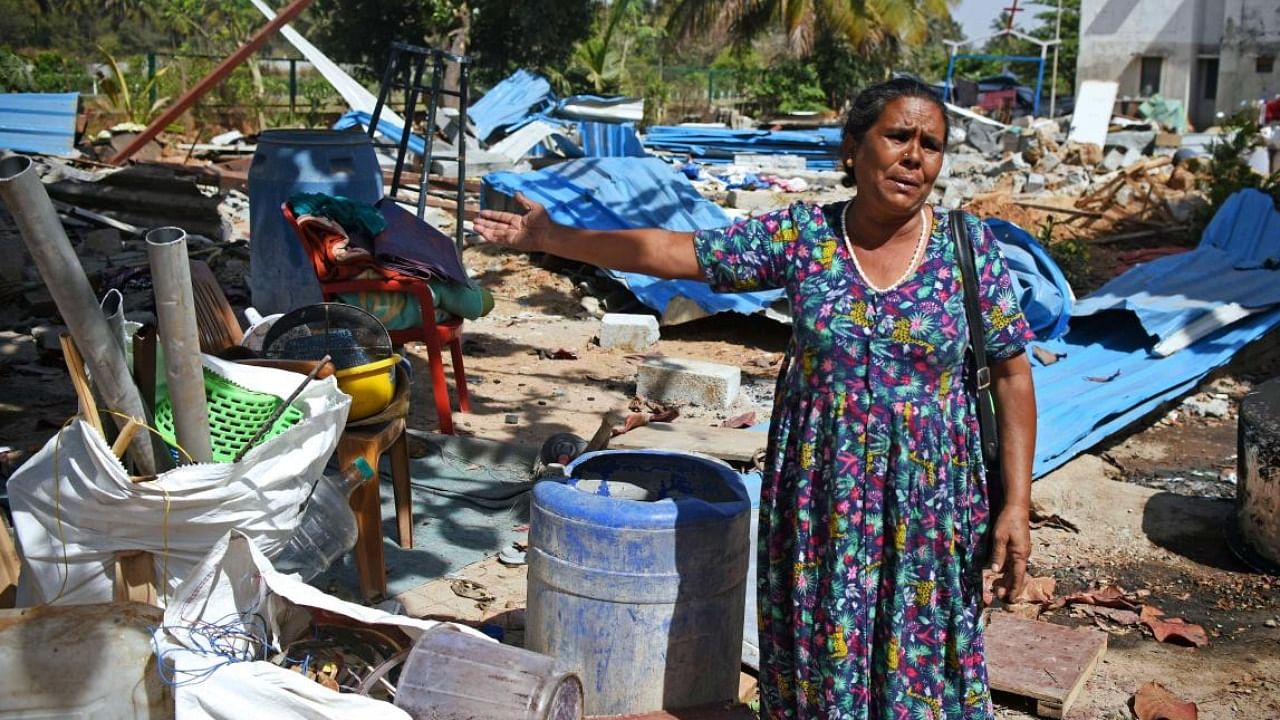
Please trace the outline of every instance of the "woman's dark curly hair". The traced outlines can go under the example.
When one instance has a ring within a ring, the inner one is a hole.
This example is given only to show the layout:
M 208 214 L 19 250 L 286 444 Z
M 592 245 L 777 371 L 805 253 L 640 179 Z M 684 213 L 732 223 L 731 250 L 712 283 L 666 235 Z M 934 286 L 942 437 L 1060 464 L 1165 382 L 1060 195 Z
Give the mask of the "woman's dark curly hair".
M 843 140 L 846 145 L 850 139 L 860 143 L 869 129 L 877 122 L 885 107 L 895 99 L 907 97 L 919 98 L 928 101 L 937 107 L 942 116 L 944 125 L 944 148 L 949 132 L 949 120 L 945 105 L 929 86 L 914 78 L 900 77 L 865 88 L 856 96 L 848 113 L 843 130 Z M 845 187 L 853 187 L 856 183 L 852 167 L 847 164 L 847 158 L 841 158 L 842 168 L 845 173 L 842 183 Z

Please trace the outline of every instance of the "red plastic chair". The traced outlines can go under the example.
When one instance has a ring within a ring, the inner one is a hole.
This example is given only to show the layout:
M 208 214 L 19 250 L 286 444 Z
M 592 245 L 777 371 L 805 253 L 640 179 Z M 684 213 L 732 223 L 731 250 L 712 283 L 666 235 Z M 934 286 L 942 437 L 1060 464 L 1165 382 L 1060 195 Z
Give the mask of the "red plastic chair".
M 472 412 L 465 376 L 461 341 L 463 320 L 457 317 L 443 323 L 436 323 L 436 312 L 431 292 L 425 280 L 352 279 L 337 281 L 321 280 L 323 266 L 315 267 L 323 296 L 326 301 L 339 301 L 337 296 L 342 293 L 379 292 L 398 292 L 410 294 L 417 298 L 421 312 L 420 326 L 404 330 L 388 331 L 393 343 L 400 345 L 413 341 L 421 341 L 427 345 L 432 387 L 441 433 L 454 434 L 451 405 L 442 360 L 442 348 L 447 345 L 450 351 L 460 411 L 466 413 Z M 307 246 L 295 215 L 285 203 L 281 211 L 306 250 Z

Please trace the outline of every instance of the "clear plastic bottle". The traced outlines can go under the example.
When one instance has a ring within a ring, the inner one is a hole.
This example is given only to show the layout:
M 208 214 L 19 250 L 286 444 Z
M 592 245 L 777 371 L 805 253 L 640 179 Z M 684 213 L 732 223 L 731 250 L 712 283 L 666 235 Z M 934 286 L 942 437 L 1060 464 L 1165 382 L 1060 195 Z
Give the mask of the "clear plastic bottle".
M 299 526 L 287 545 L 273 561 L 276 570 L 286 573 L 298 573 L 304 581 L 309 581 L 329 568 L 332 563 L 354 546 L 358 535 L 355 519 L 348 502 L 350 494 L 363 483 L 375 477 L 374 470 L 364 458 L 360 456 L 339 476 L 323 475 L 318 481 L 302 512 Z

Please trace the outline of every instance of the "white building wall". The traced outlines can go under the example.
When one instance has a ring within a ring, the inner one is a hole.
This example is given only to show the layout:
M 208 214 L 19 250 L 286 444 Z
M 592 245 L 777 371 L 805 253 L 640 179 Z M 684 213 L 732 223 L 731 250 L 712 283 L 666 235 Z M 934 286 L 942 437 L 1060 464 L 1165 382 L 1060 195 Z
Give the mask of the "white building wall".
M 1139 85 L 1142 57 L 1162 58 L 1158 93 L 1166 98 L 1181 100 L 1190 112 L 1194 109 L 1192 88 L 1198 61 L 1203 55 L 1216 53 L 1223 26 L 1216 16 L 1221 13 L 1221 0 L 1082 0 L 1077 83 L 1086 80 L 1113 80 L 1119 82 L 1118 97 L 1136 99 L 1144 96 Z M 1251 0 L 1228 0 L 1228 2 L 1247 2 Z M 1274 4 L 1280 0 L 1265 0 Z
M 1280 93 L 1280 0 L 1224 0 L 1223 24 L 1217 111 L 1229 114 L 1239 110 L 1243 104 L 1262 99 L 1271 99 Z M 1259 59 L 1272 58 L 1270 71 L 1259 72 Z

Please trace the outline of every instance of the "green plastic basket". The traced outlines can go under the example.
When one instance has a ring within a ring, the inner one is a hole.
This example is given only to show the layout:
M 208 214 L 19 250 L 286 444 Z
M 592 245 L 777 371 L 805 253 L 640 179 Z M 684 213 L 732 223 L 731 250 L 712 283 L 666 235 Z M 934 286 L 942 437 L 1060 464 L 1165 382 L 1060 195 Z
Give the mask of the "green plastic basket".
M 213 460 L 219 463 L 230 463 L 283 401 L 277 396 L 245 389 L 206 368 L 204 372 L 205 386 L 209 417 Z M 171 399 L 164 393 L 157 397 L 155 415 L 156 427 L 163 439 L 172 447 L 177 447 Z M 303 418 L 303 412 L 290 405 L 263 435 L 258 444 L 287 430 Z

